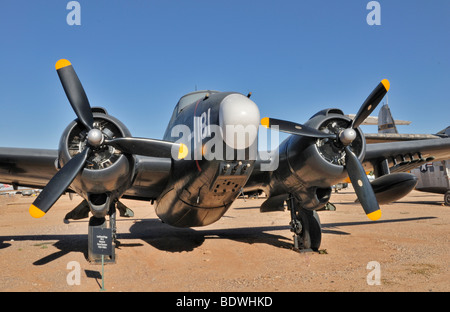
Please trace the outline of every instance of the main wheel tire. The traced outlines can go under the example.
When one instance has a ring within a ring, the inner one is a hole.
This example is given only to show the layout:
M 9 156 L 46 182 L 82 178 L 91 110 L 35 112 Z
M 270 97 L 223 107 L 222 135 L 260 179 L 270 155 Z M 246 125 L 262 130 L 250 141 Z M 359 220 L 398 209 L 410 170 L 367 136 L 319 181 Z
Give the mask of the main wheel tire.
M 444 196 L 444 199 L 445 205 L 450 206 L 450 191 L 447 191 Z
M 302 223 L 302 231 L 299 237 L 301 245 L 299 249 L 311 249 L 314 251 L 318 251 L 319 247 L 320 247 L 322 234 L 320 220 L 318 215 L 316 211 L 312 211 L 304 209 L 299 209 L 297 216 L 298 220 Z

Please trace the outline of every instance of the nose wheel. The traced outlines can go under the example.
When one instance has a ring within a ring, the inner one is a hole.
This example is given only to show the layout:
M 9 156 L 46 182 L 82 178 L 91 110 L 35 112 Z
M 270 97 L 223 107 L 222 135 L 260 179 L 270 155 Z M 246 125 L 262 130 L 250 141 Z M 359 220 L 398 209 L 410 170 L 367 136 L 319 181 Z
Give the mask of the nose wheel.
M 291 230 L 294 234 L 293 238 L 294 240 L 294 250 L 302 252 L 313 251 L 318 251 L 320 246 L 322 233 L 320 221 L 317 212 L 305 209 L 301 207 L 301 203 L 293 196 L 290 194 L 287 201 L 288 209 L 290 210 L 291 220 L 290 224 Z

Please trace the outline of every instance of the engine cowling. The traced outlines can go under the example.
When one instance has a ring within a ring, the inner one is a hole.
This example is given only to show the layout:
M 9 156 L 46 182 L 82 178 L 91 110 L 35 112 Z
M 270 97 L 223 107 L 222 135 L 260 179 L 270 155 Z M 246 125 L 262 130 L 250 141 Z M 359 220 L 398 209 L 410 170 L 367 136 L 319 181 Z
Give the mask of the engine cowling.
M 107 114 L 103 108 L 92 108 L 81 83 L 71 63 L 65 59 L 61 59 L 56 62 L 55 67 L 65 92 L 77 119 L 66 128 L 60 140 L 59 155 L 56 166 L 59 170 L 49 181 L 31 205 L 29 209 L 30 215 L 36 218 L 42 218 L 68 188 L 72 188 L 83 196 L 87 201 L 95 217 L 102 218 L 107 214 L 117 198 L 121 196 L 131 182 L 134 163 L 134 155 L 169 158 L 174 157 L 181 159 L 187 155 L 187 146 L 181 144 L 148 138 L 134 138 L 120 121 Z
M 130 184 L 134 165 L 133 157 L 122 153 L 110 145 L 102 145 L 90 154 L 86 162 L 83 169 L 77 176 L 72 183 L 70 187 L 85 198 L 89 204 L 92 213 L 97 217 L 104 217 L 108 211 L 109 205 L 123 194 Z M 73 157 L 84 149 L 86 144 L 86 137 L 88 132 L 76 119 L 69 124 L 62 134 L 59 145 L 58 169 L 62 167 Z M 111 139 L 119 137 L 127 137 L 131 136 L 130 132 L 122 122 L 110 115 L 108 115 L 104 109 L 93 108 L 94 127 L 101 131 L 106 139 Z
M 330 109 L 322 111 L 314 116 L 304 125 L 266 117 L 262 119 L 261 124 L 266 127 L 278 126 L 281 131 L 293 134 L 299 138 L 290 138 L 287 143 L 281 146 L 281 150 L 285 152 L 286 161 L 293 178 L 293 182 L 298 182 L 297 185 L 290 183 L 285 183 L 287 192 L 295 195 L 300 200 L 303 207 L 309 209 L 316 209 L 328 200 L 331 192 L 330 186 L 343 176 L 346 170 L 354 188 L 355 192 L 368 218 L 372 220 L 378 220 L 381 216 L 381 211 L 361 161 L 365 152 L 365 141 L 359 127 L 374 110 L 389 90 L 390 84 L 387 79 L 383 79 L 373 90 L 360 107 L 355 117 L 351 120 L 343 116 L 342 111 L 337 109 Z M 282 179 L 290 178 L 285 173 L 281 175 Z M 317 172 L 326 173 L 317 177 Z M 302 182 L 311 182 L 306 184 Z
M 288 191 L 299 196 L 304 208 L 313 210 L 321 208 L 329 201 L 331 193 L 331 186 L 343 180 L 347 175 L 347 171 L 345 167 L 346 157 L 346 151 L 340 141 L 327 138 L 315 138 L 292 135 L 280 145 L 280 167 L 276 172 L 277 177 L 282 181 Z M 338 109 L 329 109 L 320 112 L 313 116 L 305 125 L 319 130 L 325 133 L 332 133 L 338 135 L 343 131 L 347 129 L 351 123 L 351 119 L 347 117 Z M 360 161 L 364 158 L 366 142 L 361 129 L 355 129 L 356 137 L 351 144 L 352 150 Z M 287 163 L 287 166 L 281 167 L 283 163 Z M 281 161 L 284 157 L 288 162 Z

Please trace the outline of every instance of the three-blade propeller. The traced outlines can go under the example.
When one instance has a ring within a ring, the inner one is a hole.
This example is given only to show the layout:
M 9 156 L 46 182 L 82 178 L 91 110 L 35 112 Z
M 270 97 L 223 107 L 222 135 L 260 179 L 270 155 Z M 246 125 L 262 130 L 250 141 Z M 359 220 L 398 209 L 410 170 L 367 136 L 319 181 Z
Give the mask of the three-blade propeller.
M 372 220 L 378 220 L 381 216 L 381 211 L 372 188 L 363 167 L 358 158 L 351 149 L 350 145 L 356 137 L 356 133 L 355 129 L 359 127 L 362 123 L 375 109 L 390 88 L 390 84 L 388 80 L 384 78 L 377 86 L 363 103 L 355 117 L 352 121 L 349 127 L 338 134 L 328 133 L 303 125 L 291 122 L 264 117 L 260 123 L 268 129 L 272 125 L 278 126 L 280 131 L 302 136 L 317 138 L 326 138 L 333 139 L 340 143 L 345 152 L 345 167 L 347 171 L 358 198 L 367 216 Z
M 30 207 L 29 211 L 31 215 L 36 218 L 42 217 L 53 205 L 66 190 L 77 176 L 82 170 L 91 152 L 103 145 L 110 145 L 124 153 L 131 154 L 154 157 L 164 157 L 168 158 L 172 157 L 172 151 L 178 151 L 178 160 L 186 157 L 188 152 L 187 148 L 184 144 L 180 144 L 152 139 L 130 137 L 106 139 L 101 130 L 95 128 L 94 123 L 94 117 L 87 97 L 83 87 L 71 63 L 68 60 L 62 59 L 56 63 L 55 67 L 67 97 L 79 121 L 88 131 L 86 148 L 83 151 L 76 155 L 59 170 L 42 191 Z

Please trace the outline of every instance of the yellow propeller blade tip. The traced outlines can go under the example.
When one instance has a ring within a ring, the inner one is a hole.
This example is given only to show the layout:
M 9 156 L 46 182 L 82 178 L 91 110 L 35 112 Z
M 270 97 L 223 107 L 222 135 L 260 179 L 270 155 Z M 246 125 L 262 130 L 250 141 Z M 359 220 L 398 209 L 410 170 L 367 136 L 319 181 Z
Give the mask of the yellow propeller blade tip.
M 61 59 L 57 61 L 55 65 L 56 70 L 59 70 L 61 68 L 66 67 L 70 65 L 71 65 L 70 61 L 69 61 L 65 59 Z
M 270 121 L 268 117 L 265 117 L 261 119 L 261 125 L 265 127 L 265 128 L 269 128 L 269 125 Z
M 367 215 L 367 216 L 370 220 L 375 221 L 379 219 L 380 219 L 382 214 L 380 209 L 377 210 L 372 212 L 368 214 Z
M 188 149 L 186 145 L 181 143 L 180 146 L 178 155 L 178 159 L 183 159 L 187 156 L 188 152 Z
M 388 91 L 389 91 L 390 86 L 390 82 L 386 79 L 383 79 L 381 82 L 384 86 L 387 92 Z
M 44 212 L 37 207 L 32 204 L 29 209 L 29 212 L 32 217 L 36 218 L 40 218 L 44 216 L 45 214 L 45 212 Z

